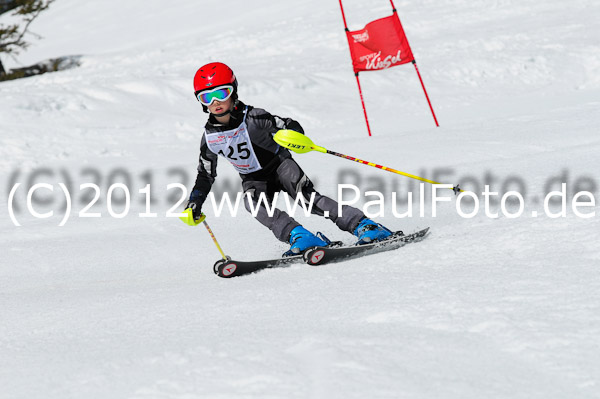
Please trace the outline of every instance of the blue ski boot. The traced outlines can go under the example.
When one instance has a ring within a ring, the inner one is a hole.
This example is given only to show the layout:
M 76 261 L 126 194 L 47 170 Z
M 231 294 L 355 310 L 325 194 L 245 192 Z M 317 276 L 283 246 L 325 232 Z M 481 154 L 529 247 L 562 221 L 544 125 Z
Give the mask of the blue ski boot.
M 326 246 L 330 243 L 321 238 L 326 238 L 324 236 L 318 237 L 306 229 L 302 226 L 296 226 L 291 232 L 289 241 L 291 245 L 290 249 L 283 254 L 283 256 L 291 256 L 300 254 L 308 248 L 319 246 Z
M 367 218 L 363 218 L 359 223 L 353 233 L 359 239 L 357 243 L 359 245 L 366 244 L 371 242 L 380 241 L 390 236 L 392 233 L 390 230 L 379 224 Z

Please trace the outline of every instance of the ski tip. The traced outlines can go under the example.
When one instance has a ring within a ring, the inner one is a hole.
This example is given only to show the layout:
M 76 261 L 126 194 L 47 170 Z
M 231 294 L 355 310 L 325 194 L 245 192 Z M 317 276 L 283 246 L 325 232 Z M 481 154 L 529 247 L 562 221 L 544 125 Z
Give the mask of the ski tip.
M 418 237 L 424 237 L 429 233 L 430 229 L 430 227 L 427 227 L 417 232 Z

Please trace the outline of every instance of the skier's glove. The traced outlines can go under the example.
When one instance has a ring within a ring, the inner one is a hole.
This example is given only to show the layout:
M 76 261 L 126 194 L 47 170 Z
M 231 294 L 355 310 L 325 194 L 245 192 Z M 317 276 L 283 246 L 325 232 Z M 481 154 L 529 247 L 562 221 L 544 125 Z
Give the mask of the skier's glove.
M 204 202 L 207 196 L 199 190 L 192 190 L 189 200 L 186 206 L 186 209 L 191 208 L 195 219 L 199 219 L 201 215 L 201 209 Z
M 202 215 L 201 209 L 205 199 L 206 199 L 206 195 L 202 193 L 198 190 L 193 190 L 184 212 L 184 213 L 188 214 L 184 217 L 179 218 L 186 224 L 194 226 L 200 223 L 204 219 L 204 215 Z

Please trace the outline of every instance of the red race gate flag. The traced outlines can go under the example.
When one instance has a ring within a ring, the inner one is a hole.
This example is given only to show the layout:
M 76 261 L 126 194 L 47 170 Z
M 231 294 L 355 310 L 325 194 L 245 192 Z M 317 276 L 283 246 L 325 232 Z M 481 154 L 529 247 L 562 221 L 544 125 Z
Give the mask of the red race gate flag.
M 339 0 L 341 10 L 359 92 L 369 136 L 371 133 L 359 79 L 359 72 L 379 70 L 411 62 L 415 68 L 436 125 L 440 127 L 437 120 L 411 49 L 401 24 L 392 0 L 390 0 L 393 11 L 391 16 L 378 19 L 369 23 L 362 30 L 349 31 L 343 9 L 342 0 Z
M 400 22 L 396 15 L 394 15 L 376 20 L 367 24 L 362 30 L 350 31 L 346 32 L 353 64 L 354 72 L 383 69 L 402 64 L 412 62 L 414 58 Z

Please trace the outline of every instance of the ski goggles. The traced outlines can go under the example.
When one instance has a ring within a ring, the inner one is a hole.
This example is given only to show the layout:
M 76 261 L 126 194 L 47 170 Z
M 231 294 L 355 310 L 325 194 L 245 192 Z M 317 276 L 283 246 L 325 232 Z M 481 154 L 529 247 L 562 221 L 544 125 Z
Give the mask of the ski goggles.
M 195 93 L 199 102 L 206 106 L 211 105 L 213 101 L 225 101 L 232 96 L 234 90 L 233 86 L 222 86 L 209 90 L 198 91 Z

